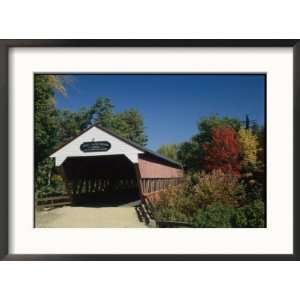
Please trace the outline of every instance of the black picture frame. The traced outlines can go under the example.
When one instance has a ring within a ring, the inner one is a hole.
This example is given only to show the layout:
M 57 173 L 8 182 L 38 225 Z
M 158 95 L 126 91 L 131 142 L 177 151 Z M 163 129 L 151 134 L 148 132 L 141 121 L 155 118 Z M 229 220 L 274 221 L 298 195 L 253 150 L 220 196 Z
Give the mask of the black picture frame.
M 0 40 L 0 134 L 1 138 L 0 159 L 0 259 L 5 260 L 59 260 L 63 261 L 76 260 L 87 261 L 91 260 L 138 261 L 179 261 L 204 260 L 227 261 L 231 260 L 260 261 L 264 260 L 269 261 L 281 260 L 282 261 L 300 260 L 300 203 L 297 201 L 300 195 L 300 185 L 296 182 L 300 180 L 300 158 L 297 154 L 300 150 L 300 139 L 297 135 L 300 130 L 300 118 L 296 117 L 300 115 L 300 40 L 294 39 L 280 40 L 179 40 L 168 40 Z M 32 254 L 28 255 L 18 254 L 9 254 L 9 155 L 10 151 L 9 146 L 9 68 L 8 61 L 9 49 L 16 47 L 269 47 L 293 47 L 293 68 L 294 77 L 293 81 L 294 103 L 294 126 L 293 130 L 294 164 L 294 182 L 293 217 L 294 221 L 293 232 L 293 243 L 294 249 L 293 254 L 193 254 L 82 254 Z

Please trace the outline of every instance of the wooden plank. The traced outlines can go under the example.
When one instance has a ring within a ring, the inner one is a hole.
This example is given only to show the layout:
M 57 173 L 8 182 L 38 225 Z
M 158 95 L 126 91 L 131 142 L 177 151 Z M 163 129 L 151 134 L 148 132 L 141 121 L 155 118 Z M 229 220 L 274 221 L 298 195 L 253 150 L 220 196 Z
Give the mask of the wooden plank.
M 70 201 L 66 202 L 62 202 L 54 203 L 49 204 L 37 205 L 37 208 L 54 207 L 59 206 L 69 205 L 73 203 Z
M 56 200 L 65 199 L 69 199 L 71 198 L 67 195 L 63 195 L 61 196 L 55 196 L 42 198 L 38 198 L 37 201 L 49 201 Z
M 53 197 L 50 197 L 38 199 L 35 200 L 36 207 L 47 207 L 63 205 L 72 204 L 72 201 L 69 196 L 57 196 Z

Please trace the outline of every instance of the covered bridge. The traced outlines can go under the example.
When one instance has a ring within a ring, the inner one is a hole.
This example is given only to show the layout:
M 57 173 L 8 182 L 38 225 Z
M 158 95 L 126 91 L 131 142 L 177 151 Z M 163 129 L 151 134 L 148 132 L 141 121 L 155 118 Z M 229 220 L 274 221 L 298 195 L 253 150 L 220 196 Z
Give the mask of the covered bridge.
M 74 203 L 97 203 L 101 205 L 102 201 L 109 201 L 114 206 L 126 202 L 129 197 L 131 201 L 138 200 L 147 201 L 155 199 L 159 192 L 168 186 L 179 184 L 183 175 L 183 171 L 182 167 L 178 162 L 171 160 L 156 153 L 118 135 L 96 124 L 84 131 L 72 140 L 61 147 L 49 157 L 55 158 L 55 165 L 60 168 L 62 174 L 69 194 Z

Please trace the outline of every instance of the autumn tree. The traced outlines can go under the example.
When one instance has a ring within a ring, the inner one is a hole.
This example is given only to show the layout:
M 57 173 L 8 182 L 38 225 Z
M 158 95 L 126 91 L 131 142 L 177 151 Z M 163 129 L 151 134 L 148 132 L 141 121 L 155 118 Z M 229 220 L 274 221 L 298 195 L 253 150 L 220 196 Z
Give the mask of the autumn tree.
M 240 175 L 240 158 L 238 138 L 236 133 L 234 129 L 230 127 L 218 127 L 213 129 L 212 130 L 212 134 L 211 141 L 204 144 L 203 148 L 205 152 L 204 161 L 204 165 L 207 171 L 210 171 L 219 169 L 226 173 L 231 173 L 236 175 Z
M 178 160 L 183 164 L 184 168 L 188 171 L 196 172 L 206 168 L 204 158 L 206 154 L 205 147 L 207 143 L 211 142 L 212 138 L 213 130 L 217 128 L 222 128 L 227 127 L 231 128 L 237 132 L 244 125 L 239 119 L 227 117 L 222 117 L 215 113 L 214 115 L 207 117 L 201 119 L 198 123 L 198 133 L 193 136 L 190 140 L 183 143 L 179 145 L 178 154 Z
M 243 175 L 243 180 L 248 197 L 249 204 L 257 199 L 265 199 L 265 177 L 264 154 L 264 128 L 257 127 L 255 131 L 251 128 L 247 130 L 248 129 L 240 129 L 239 134 L 239 140 L 241 155 L 241 164 Z
M 241 128 L 238 133 L 239 142 L 242 161 L 241 162 L 242 167 L 246 168 L 246 169 L 250 167 L 256 166 L 257 162 L 257 157 L 259 145 L 258 137 L 254 134 L 252 132 L 250 129 Z

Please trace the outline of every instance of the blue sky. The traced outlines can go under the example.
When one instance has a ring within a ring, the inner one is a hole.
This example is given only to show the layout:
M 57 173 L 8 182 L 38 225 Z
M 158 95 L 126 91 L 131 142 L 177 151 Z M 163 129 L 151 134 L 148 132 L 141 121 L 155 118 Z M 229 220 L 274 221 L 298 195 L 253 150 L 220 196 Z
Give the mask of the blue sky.
M 144 118 L 146 133 L 149 139 L 148 144 L 149 149 L 157 150 L 162 144 L 179 143 L 188 140 L 197 132 L 197 123 L 202 118 L 217 113 L 222 116 L 236 117 L 244 120 L 246 114 L 260 124 L 264 124 L 264 95 L 265 91 L 264 80 L 264 75 L 212 75 L 196 74 L 190 75 L 185 74 L 179 75 L 73 75 L 73 84 L 68 87 L 68 98 L 57 95 L 57 108 L 78 111 L 81 107 L 93 105 L 96 99 L 102 96 L 110 98 L 115 106 L 115 111 L 119 112 L 132 107 L 138 109 Z

